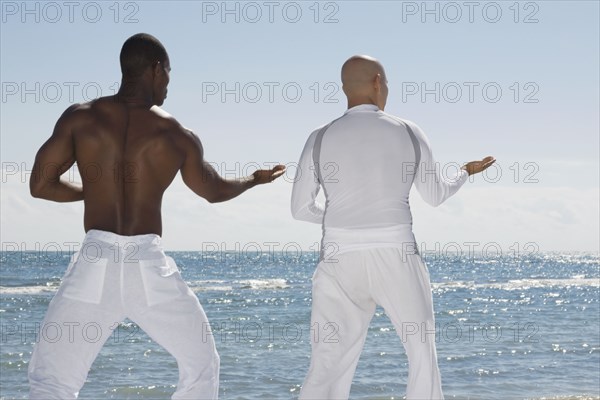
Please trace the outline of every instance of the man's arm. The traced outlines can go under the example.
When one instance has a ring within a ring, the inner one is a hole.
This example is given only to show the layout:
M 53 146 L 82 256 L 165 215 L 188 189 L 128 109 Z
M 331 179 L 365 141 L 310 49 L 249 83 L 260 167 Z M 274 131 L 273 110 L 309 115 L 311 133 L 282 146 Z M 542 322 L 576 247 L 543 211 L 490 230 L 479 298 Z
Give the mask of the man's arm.
M 71 125 L 74 112 L 79 105 L 74 105 L 66 110 L 57 122 L 52 135 L 42 146 L 39 150 L 36 156 L 30 180 L 30 192 L 33 197 L 59 202 L 69 202 L 83 200 L 84 196 L 82 187 L 76 186 L 60 178 L 62 174 L 68 170 L 75 162 L 75 156 Z
M 298 164 L 292 192 L 291 205 L 291 211 L 294 218 L 300 220 L 321 224 L 323 221 L 325 206 L 315 200 L 320 190 L 320 186 L 314 166 L 312 155 L 314 143 L 319 129 L 310 135 L 305 145 Z
M 487 157 L 481 161 L 473 161 L 466 164 L 459 170 L 456 176 L 448 179 L 441 174 L 440 167 L 434 158 L 432 152 L 428 139 L 417 125 L 409 121 L 403 121 L 409 124 L 420 144 L 421 154 L 421 159 L 417 169 L 414 182 L 417 189 L 423 199 L 429 204 L 435 207 L 441 204 L 447 199 L 457 192 L 467 180 L 469 175 L 481 172 L 495 162 L 494 157 Z
M 284 165 L 278 165 L 269 170 L 257 170 L 250 176 L 237 179 L 223 179 L 214 169 L 209 163 L 204 160 L 202 144 L 198 137 L 192 132 L 184 128 L 182 128 L 185 139 L 185 159 L 181 168 L 181 174 L 184 182 L 191 190 L 211 203 L 221 202 L 229 200 L 238 196 L 247 190 L 257 185 L 271 182 L 282 175 L 285 169 Z

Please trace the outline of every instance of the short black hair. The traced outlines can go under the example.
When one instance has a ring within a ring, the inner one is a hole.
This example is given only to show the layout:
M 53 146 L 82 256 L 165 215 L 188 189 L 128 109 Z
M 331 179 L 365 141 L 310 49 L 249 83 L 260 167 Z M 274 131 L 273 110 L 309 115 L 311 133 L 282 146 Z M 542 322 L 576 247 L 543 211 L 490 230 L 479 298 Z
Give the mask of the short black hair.
M 142 33 L 138 33 L 127 39 L 123 45 L 120 54 L 120 63 L 123 76 L 132 78 L 141 76 L 146 69 L 156 62 L 165 62 L 168 56 L 165 48 L 159 40 L 150 34 Z

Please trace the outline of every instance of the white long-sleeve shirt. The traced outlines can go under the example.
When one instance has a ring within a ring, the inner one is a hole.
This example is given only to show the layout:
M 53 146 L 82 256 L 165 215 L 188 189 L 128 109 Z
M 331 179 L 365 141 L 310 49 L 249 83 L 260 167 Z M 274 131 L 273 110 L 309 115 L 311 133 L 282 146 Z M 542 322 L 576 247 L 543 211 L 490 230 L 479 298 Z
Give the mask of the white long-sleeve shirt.
M 415 244 L 412 232 L 412 217 L 409 205 L 409 191 L 414 183 L 423 200 L 434 206 L 439 205 L 457 191 L 467 181 L 468 173 L 461 169 L 454 178 L 444 178 L 433 157 L 430 145 L 425 135 L 417 125 L 381 111 L 376 105 L 364 104 L 349 109 L 326 129 L 319 144 L 319 133 L 325 126 L 320 127 L 309 136 L 299 161 L 292 192 L 291 209 L 294 218 L 323 225 L 323 248 L 333 245 L 332 253 L 339 253 L 359 249 L 377 247 L 404 247 L 408 243 Z M 315 200 L 322 186 L 327 200 L 324 205 Z M 317 150 L 313 149 L 317 140 Z M 315 153 L 318 160 L 312 158 Z

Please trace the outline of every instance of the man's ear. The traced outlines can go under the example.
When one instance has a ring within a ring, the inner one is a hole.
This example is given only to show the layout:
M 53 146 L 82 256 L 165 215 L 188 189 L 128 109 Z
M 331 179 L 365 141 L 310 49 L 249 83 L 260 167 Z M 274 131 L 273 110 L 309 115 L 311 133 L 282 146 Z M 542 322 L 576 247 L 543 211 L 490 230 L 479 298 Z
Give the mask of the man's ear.
M 342 89 L 344 94 L 348 97 L 349 95 L 348 91 L 347 93 L 347 89 L 346 85 L 342 85 Z
M 152 72 L 153 70 L 153 76 L 155 76 L 160 75 L 163 68 L 161 62 L 159 61 L 157 61 L 153 63 Z
M 382 78 L 380 73 L 377 73 L 374 80 L 374 86 L 376 93 L 380 93 L 381 91 L 381 80 Z

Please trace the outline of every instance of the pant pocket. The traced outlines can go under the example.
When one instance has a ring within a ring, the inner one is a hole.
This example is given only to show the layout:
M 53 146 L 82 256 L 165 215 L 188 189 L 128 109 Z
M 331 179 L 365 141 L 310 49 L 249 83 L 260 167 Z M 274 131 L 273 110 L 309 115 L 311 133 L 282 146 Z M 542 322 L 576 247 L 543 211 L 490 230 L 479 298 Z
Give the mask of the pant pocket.
M 98 304 L 101 302 L 108 259 L 101 258 L 93 260 L 88 260 L 80 254 L 75 257 L 69 266 L 61 284 L 62 296 L 70 299 L 89 303 Z
M 140 270 L 147 302 L 148 306 L 151 306 L 174 300 L 187 292 L 187 287 L 181 278 L 179 271 L 173 259 L 169 256 L 165 256 L 160 258 L 147 260 L 139 260 Z

